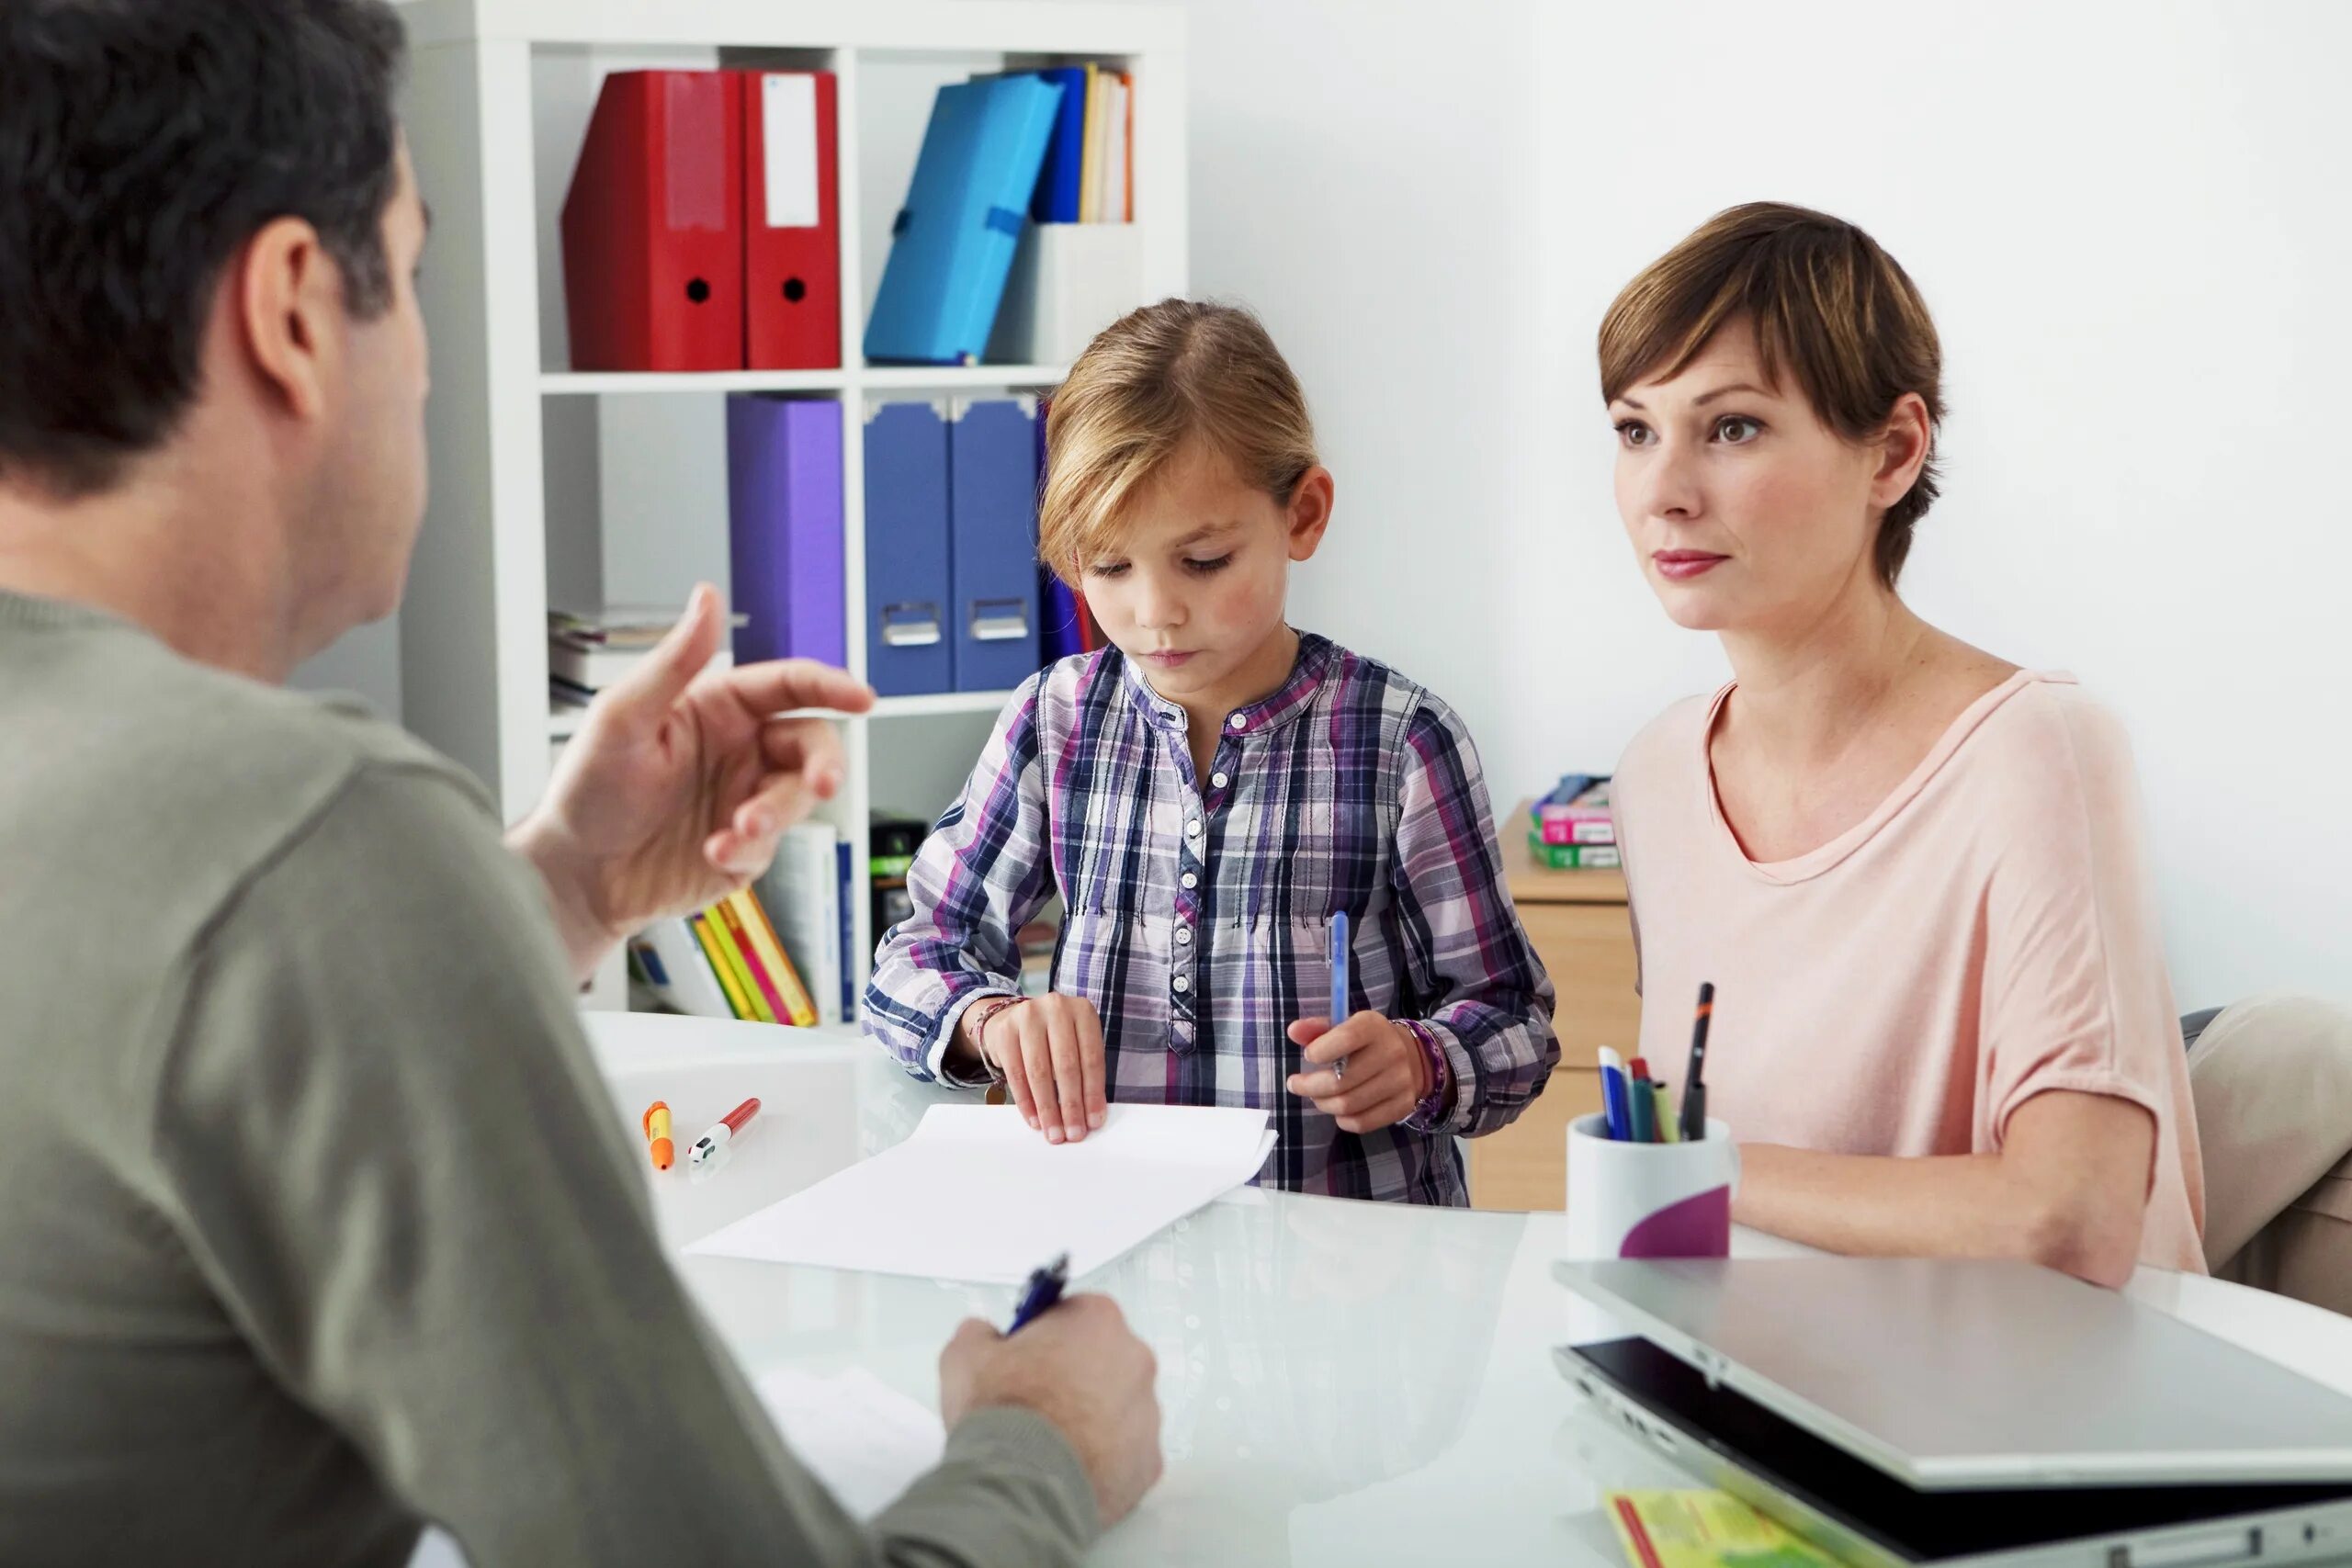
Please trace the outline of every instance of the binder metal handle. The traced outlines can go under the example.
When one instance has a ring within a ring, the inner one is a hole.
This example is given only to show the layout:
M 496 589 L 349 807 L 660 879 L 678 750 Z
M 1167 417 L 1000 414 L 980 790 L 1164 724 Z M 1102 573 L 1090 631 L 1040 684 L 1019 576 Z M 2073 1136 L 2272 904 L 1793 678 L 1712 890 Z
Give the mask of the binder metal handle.
M 1016 640 L 1030 636 L 1029 602 L 1022 598 L 974 600 L 971 604 L 970 631 L 974 640 L 984 642 Z
M 884 605 L 880 611 L 881 640 L 887 649 L 909 649 L 936 646 L 943 640 L 942 617 L 937 602 L 913 602 Z

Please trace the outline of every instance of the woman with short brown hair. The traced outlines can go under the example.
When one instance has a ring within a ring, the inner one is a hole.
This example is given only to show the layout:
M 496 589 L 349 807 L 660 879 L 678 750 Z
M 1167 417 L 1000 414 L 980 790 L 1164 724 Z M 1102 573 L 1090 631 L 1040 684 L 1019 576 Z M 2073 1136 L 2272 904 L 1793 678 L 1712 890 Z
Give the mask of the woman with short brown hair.
M 1638 735 L 1621 761 L 1614 792 L 1641 954 L 1644 1051 L 1654 1066 L 1679 1062 L 1698 986 L 1717 986 L 1706 1072 L 1711 1108 L 1742 1142 L 1746 1175 L 1735 1212 L 1744 1223 L 1836 1251 L 2023 1257 L 2112 1286 L 2142 1261 L 2201 1272 L 2202 1176 L 2178 1024 L 2165 969 L 2128 745 L 2114 718 L 2065 676 L 2027 671 L 1927 625 L 1895 591 L 1917 527 L 1938 492 L 1933 449 L 1942 417 L 1939 344 L 1923 299 L 1903 269 L 1859 227 L 1806 209 L 1757 202 L 1718 214 L 1626 287 L 1599 334 L 1602 389 L 1618 437 L 1616 501 L 1646 578 L 1678 625 L 1719 635 L 1736 677 L 1712 696 L 1679 703 Z

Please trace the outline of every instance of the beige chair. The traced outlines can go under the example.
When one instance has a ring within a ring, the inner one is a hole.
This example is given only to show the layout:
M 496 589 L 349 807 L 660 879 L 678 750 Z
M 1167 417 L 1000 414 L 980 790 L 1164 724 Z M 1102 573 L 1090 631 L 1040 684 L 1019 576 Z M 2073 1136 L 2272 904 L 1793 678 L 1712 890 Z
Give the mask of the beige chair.
M 2207 1262 L 2213 1275 L 2352 1314 L 2352 1008 L 2306 998 L 2260 997 L 2234 1003 L 2212 1017 L 2190 1047 L 2188 1065 L 2205 1169 Z

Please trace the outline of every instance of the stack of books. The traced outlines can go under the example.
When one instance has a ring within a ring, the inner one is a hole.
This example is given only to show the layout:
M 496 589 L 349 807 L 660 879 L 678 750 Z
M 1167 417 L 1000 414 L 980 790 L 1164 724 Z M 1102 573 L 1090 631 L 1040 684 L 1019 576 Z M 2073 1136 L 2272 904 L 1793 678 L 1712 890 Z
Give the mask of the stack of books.
M 616 606 L 591 612 L 552 609 L 548 613 L 550 706 L 554 710 L 585 707 L 600 693 L 624 679 L 673 626 L 682 610 L 679 606 Z M 712 666 L 726 667 L 732 660 L 724 645 Z M 749 618 L 740 614 L 729 616 L 729 626 L 742 626 Z
M 820 1012 L 753 892 L 745 888 L 693 916 L 659 920 L 630 942 L 629 953 L 640 976 L 664 1004 L 691 1016 L 813 1027 L 820 1021 Z
M 1039 71 L 1037 77 L 1062 89 L 1029 208 L 1036 222 L 1125 223 L 1134 221 L 1134 74 L 1092 63 Z
M 1610 800 L 1609 775 L 1570 774 L 1532 805 L 1528 848 L 1536 863 L 1557 869 L 1593 869 L 1620 867 L 1622 862 Z

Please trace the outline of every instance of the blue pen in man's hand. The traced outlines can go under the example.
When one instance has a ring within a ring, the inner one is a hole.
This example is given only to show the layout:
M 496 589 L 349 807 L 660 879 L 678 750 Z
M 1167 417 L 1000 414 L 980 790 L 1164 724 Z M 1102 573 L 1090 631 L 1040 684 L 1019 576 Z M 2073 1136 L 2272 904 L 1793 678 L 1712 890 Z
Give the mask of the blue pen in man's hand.
M 1350 947 L 1349 917 L 1343 910 L 1332 915 L 1329 925 L 1329 965 L 1331 976 L 1330 1018 L 1332 1028 L 1338 1028 L 1350 1015 L 1350 981 L 1349 967 Z M 1336 1082 L 1344 1082 L 1346 1057 L 1340 1057 L 1331 1065 Z
M 1016 1333 L 1059 1302 L 1068 1282 L 1071 1258 L 1066 1251 L 1051 1263 L 1035 1270 L 1029 1278 L 1007 1334 Z

